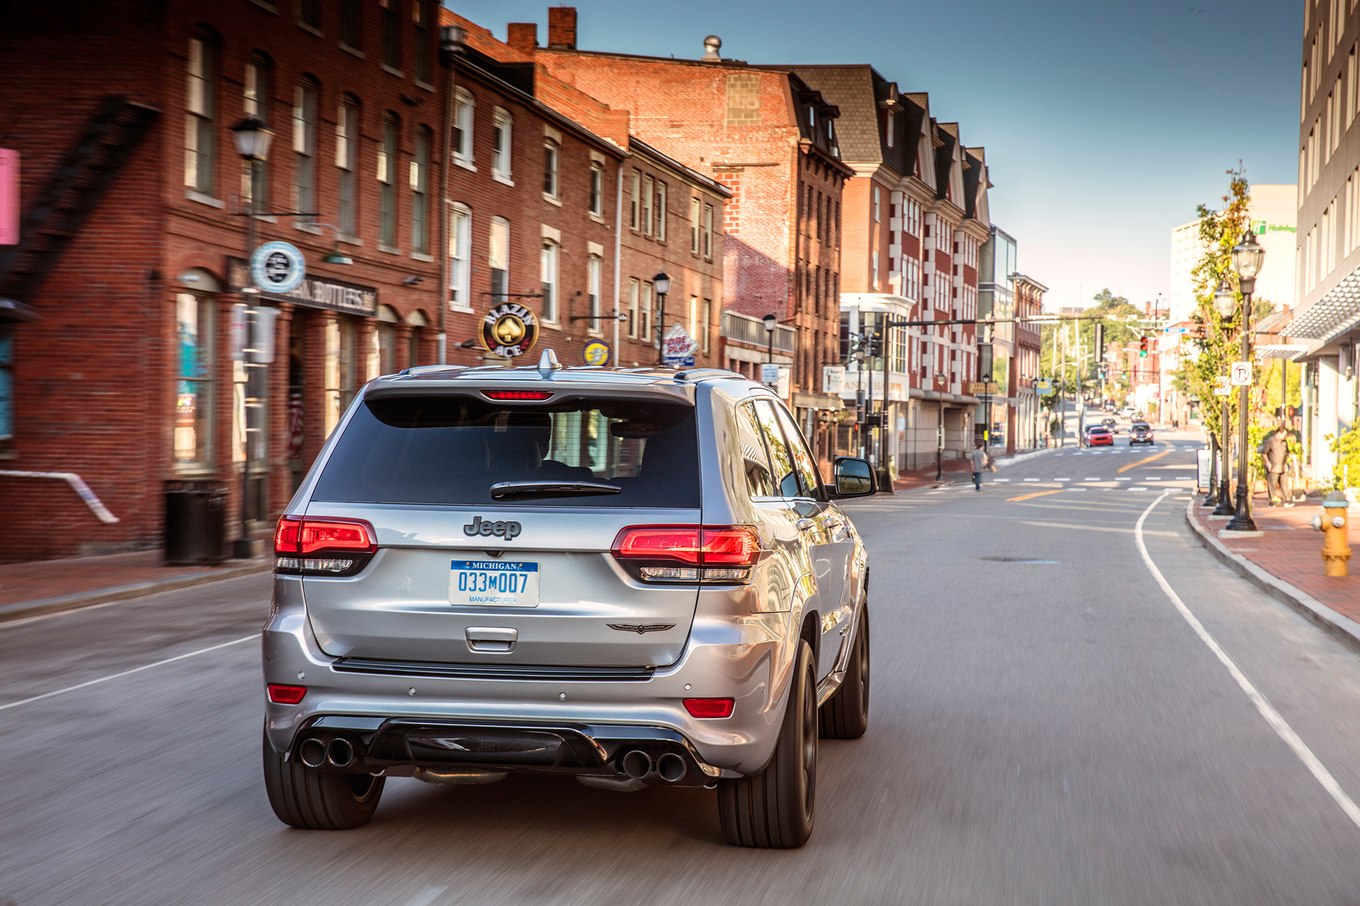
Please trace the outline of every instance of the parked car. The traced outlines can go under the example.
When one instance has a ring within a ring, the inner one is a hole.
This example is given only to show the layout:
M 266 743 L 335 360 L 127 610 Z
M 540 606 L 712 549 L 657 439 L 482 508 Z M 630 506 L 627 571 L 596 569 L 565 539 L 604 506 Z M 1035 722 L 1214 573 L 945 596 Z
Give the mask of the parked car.
M 1150 445 L 1154 443 L 1154 433 L 1150 425 L 1145 422 L 1134 422 L 1131 427 L 1130 431 L 1129 446 L 1140 443 L 1145 443 Z
M 1109 429 L 1102 425 L 1091 425 L 1086 428 L 1085 442 L 1088 447 L 1103 446 L 1113 446 L 1113 436 Z
M 562 367 L 547 353 L 534 368 L 428 366 L 372 380 L 352 403 L 277 524 L 272 610 L 262 635 L 266 712 L 263 752 L 265 789 L 277 817 L 293 827 L 335 829 L 363 826 L 374 813 L 387 776 L 410 776 L 436 783 L 487 783 L 516 770 L 572 775 L 588 786 L 627 791 L 653 784 L 714 789 L 723 835 L 734 845 L 783 848 L 800 846 L 812 833 L 819 736 L 850 740 L 867 730 L 869 683 L 869 560 L 859 535 L 838 501 L 875 492 L 867 461 L 838 457 L 826 485 L 808 445 L 781 400 L 759 383 L 719 369 L 624 371 Z

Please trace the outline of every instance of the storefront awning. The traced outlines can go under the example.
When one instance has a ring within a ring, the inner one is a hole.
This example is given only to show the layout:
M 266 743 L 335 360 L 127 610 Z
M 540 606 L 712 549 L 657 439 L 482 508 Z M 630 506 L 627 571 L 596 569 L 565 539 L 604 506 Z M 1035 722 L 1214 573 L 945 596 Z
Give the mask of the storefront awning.
M 1292 322 L 1283 330 L 1290 338 L 1319 340 L 1328 343 L 1344 333 L 1360 325 L 1360 268 L 1346 276 L 1334 287 L 1306 309 L 1296 314 Z
M 1314 348 L 1311 344 L 1264 344 L 1255 346 L 1254 351 L 1257 358 L 1261 360 L 1278 359 L 1296 360 L 1305 355 Z

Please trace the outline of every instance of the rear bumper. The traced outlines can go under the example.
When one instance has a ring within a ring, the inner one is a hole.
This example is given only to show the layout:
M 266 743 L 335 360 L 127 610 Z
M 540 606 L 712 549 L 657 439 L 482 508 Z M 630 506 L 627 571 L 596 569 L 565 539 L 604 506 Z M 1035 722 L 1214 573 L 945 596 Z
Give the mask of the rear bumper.
M 684 653 L 674 665 L 613 676 L 577 671 L 503 671 L 491 677 L 407 666 L 394 670 L 329 656 L 318 647 L 299 603 L 280 605 L 278 598 L 262 636 L 264 682 L 307 686 L 307 693 L 298 705 L 266 704 L 266 732 L 273 749 L 297 757 L 300 744 L 315 735 L 324 746 L 335 735 L 343 735 L 356 749 L 354 769 L 440 768 L 452 764 L 492 770 L 521 770 L 623 776 L 621 757 L 639 748 L 655 758 L 672 751 L 685 759 L 684 783 L 708 783 L 720 776 L 742 776 L 762 770 L 773 750 L 787 699 L 797 624 L 790 613 L 756 614 L 741 618 L 696 618 Z M 681 700 L 687 697 L 731 697 L 736 701 L 732 716 L 723 720 L 691 718 Z

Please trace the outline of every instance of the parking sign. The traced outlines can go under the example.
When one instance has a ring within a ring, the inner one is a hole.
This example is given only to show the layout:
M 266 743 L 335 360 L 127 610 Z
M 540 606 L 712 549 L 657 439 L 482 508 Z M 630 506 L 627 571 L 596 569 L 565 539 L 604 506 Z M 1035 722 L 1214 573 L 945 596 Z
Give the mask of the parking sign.
M 1240 361 L 1232 363 L 1230 371 L 1230 384 L 1233 386 L 1250 386 L 1252 382 L 1252 363 L 1249 361 Z

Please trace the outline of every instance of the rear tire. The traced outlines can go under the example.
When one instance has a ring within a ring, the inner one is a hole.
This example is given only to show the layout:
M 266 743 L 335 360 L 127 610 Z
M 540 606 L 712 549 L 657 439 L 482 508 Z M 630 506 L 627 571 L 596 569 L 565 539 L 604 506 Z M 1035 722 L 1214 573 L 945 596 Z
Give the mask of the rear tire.
M 275 751 L 266 735 L 263 741 L 263 764 L 265 787 L 273 811 L 282 822 L 296 828 L 327 830 L 351 829 L 362 826 L 370 820 L 379 802 L 385 778 L 365 773 L 356 774 L 327 772 L 309 768 L 296 761 L 285 761 L 283 754 Z
M 822 707 L 820 715 L 820 730 L 823 737 L 835 739 L 858 739 L 867 731 L 869 712 L 870 650 L 869 615 L 867 603 L 861 609 L 860 624 L 842 685 Z
M 814 665 L 811 648 L 805 640 L 800 640 L 785 714 L 772 758 L 761 773 L 737 779 L 718 781 L 718 801 L 720 822 L 724 838 L 732 845 L 763 848 L 797 848 L 809 839 L 813 827 L 818 739 Z

